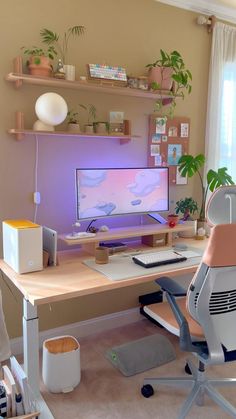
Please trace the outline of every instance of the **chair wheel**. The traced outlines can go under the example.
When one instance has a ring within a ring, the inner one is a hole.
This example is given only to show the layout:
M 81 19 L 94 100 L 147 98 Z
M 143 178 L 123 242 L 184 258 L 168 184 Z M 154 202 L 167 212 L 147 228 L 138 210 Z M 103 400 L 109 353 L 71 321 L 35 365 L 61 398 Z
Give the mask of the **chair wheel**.
M 145 385 L 141 388 L 141 394 L 146 398 L 147 398 L 151 397 L 154 393 L 153 387 L 149 384 Z
M 191 368 L 190 370 L 189 366 L 187 362 L 185 366 L 185 371 L 188 375 L 192 375 Z

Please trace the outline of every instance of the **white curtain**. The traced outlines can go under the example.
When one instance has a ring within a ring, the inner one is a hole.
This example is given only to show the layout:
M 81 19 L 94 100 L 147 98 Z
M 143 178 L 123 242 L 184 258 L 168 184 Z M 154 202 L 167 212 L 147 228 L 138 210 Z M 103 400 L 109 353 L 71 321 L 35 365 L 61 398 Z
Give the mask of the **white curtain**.
M 217 169 L 220 167 L 228 167 L 228 173 L 232 176 L 234 181 L 236 181 L 236 87 L 236 28 L 217 22 L 213 30 L 212 47 L 210 66 L 207 119 L 206 130 L 206 140 L 205 153 L 206 157 L 205 174 L 210 169 Z

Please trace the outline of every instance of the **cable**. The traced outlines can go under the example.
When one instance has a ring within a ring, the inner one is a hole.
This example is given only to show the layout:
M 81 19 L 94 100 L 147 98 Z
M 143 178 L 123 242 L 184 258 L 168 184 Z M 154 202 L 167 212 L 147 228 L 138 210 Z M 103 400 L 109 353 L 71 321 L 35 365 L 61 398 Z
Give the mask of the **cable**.
M 35 189 L 33 190 L 38 191 L 38 165 L 39 147 L 38 137 L 39 136 L 35 135 L 35 167 L 34 171 Z M 36 222 L 37 216 L 38 204 L 35 204 L 34 217 L 34 222 Z

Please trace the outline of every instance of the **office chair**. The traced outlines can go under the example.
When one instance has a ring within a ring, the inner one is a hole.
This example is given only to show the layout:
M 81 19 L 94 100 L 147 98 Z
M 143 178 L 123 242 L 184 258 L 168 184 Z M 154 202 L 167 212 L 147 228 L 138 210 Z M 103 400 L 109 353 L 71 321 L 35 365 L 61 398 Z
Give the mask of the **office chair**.
M 172 378 L 148 378 L 144 380 L 144 384 L 141 391 L 144 397 L 150 397 L 153 393 L 153 385 L 159 384 L 192 388 L 180 411 L 179 419 L 185 418 L 194 403 L 204 405 L 204 393 L 212 399 L 226 412 L 236 418 L 236 409 L 216 390 L 216 386 L 236 385 L 236 378 L 220 379 L 208 379 L 205 374 L 205 366 L 222 364 L 236 360 L 236 335 L 235 331 L 236 317 L 236 186 L 218 188 L 212 195 L 207 208 L 207 223 L 212 227 L 209 240 L 200 265 L 189 286 L 187 292 L 170 278 L 163 277 L 155 281 L 166 295 L 167 301 L 143 307 L 145 312 L 173 334 L 179 336 L 180 348 L 184 351 L 192 352 L 198 359 L 198 368 L 189 359 L 184 370 L 193 376 Z

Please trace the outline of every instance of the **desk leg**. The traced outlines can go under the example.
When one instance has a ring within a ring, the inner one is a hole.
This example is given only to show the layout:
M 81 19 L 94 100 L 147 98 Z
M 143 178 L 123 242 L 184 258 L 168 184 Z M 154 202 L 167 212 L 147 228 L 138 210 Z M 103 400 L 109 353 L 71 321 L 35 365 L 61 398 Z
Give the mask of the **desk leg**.
M 54 418 L 52 414 L 46 404 L 40 393 L 40 389 L 39 385 L 40 381 L 39 364 L 39 339 L 38 322 L 37 307 L 33 306 L 28 300 L 24 299 L 23 314 L 23 339 L 24 361 L 24 369 L 27 376 L 29 385 L 34 395 L 35 399 L 37 403 L 37 407 L 40 411 L 40 419 L 52 419 Z

